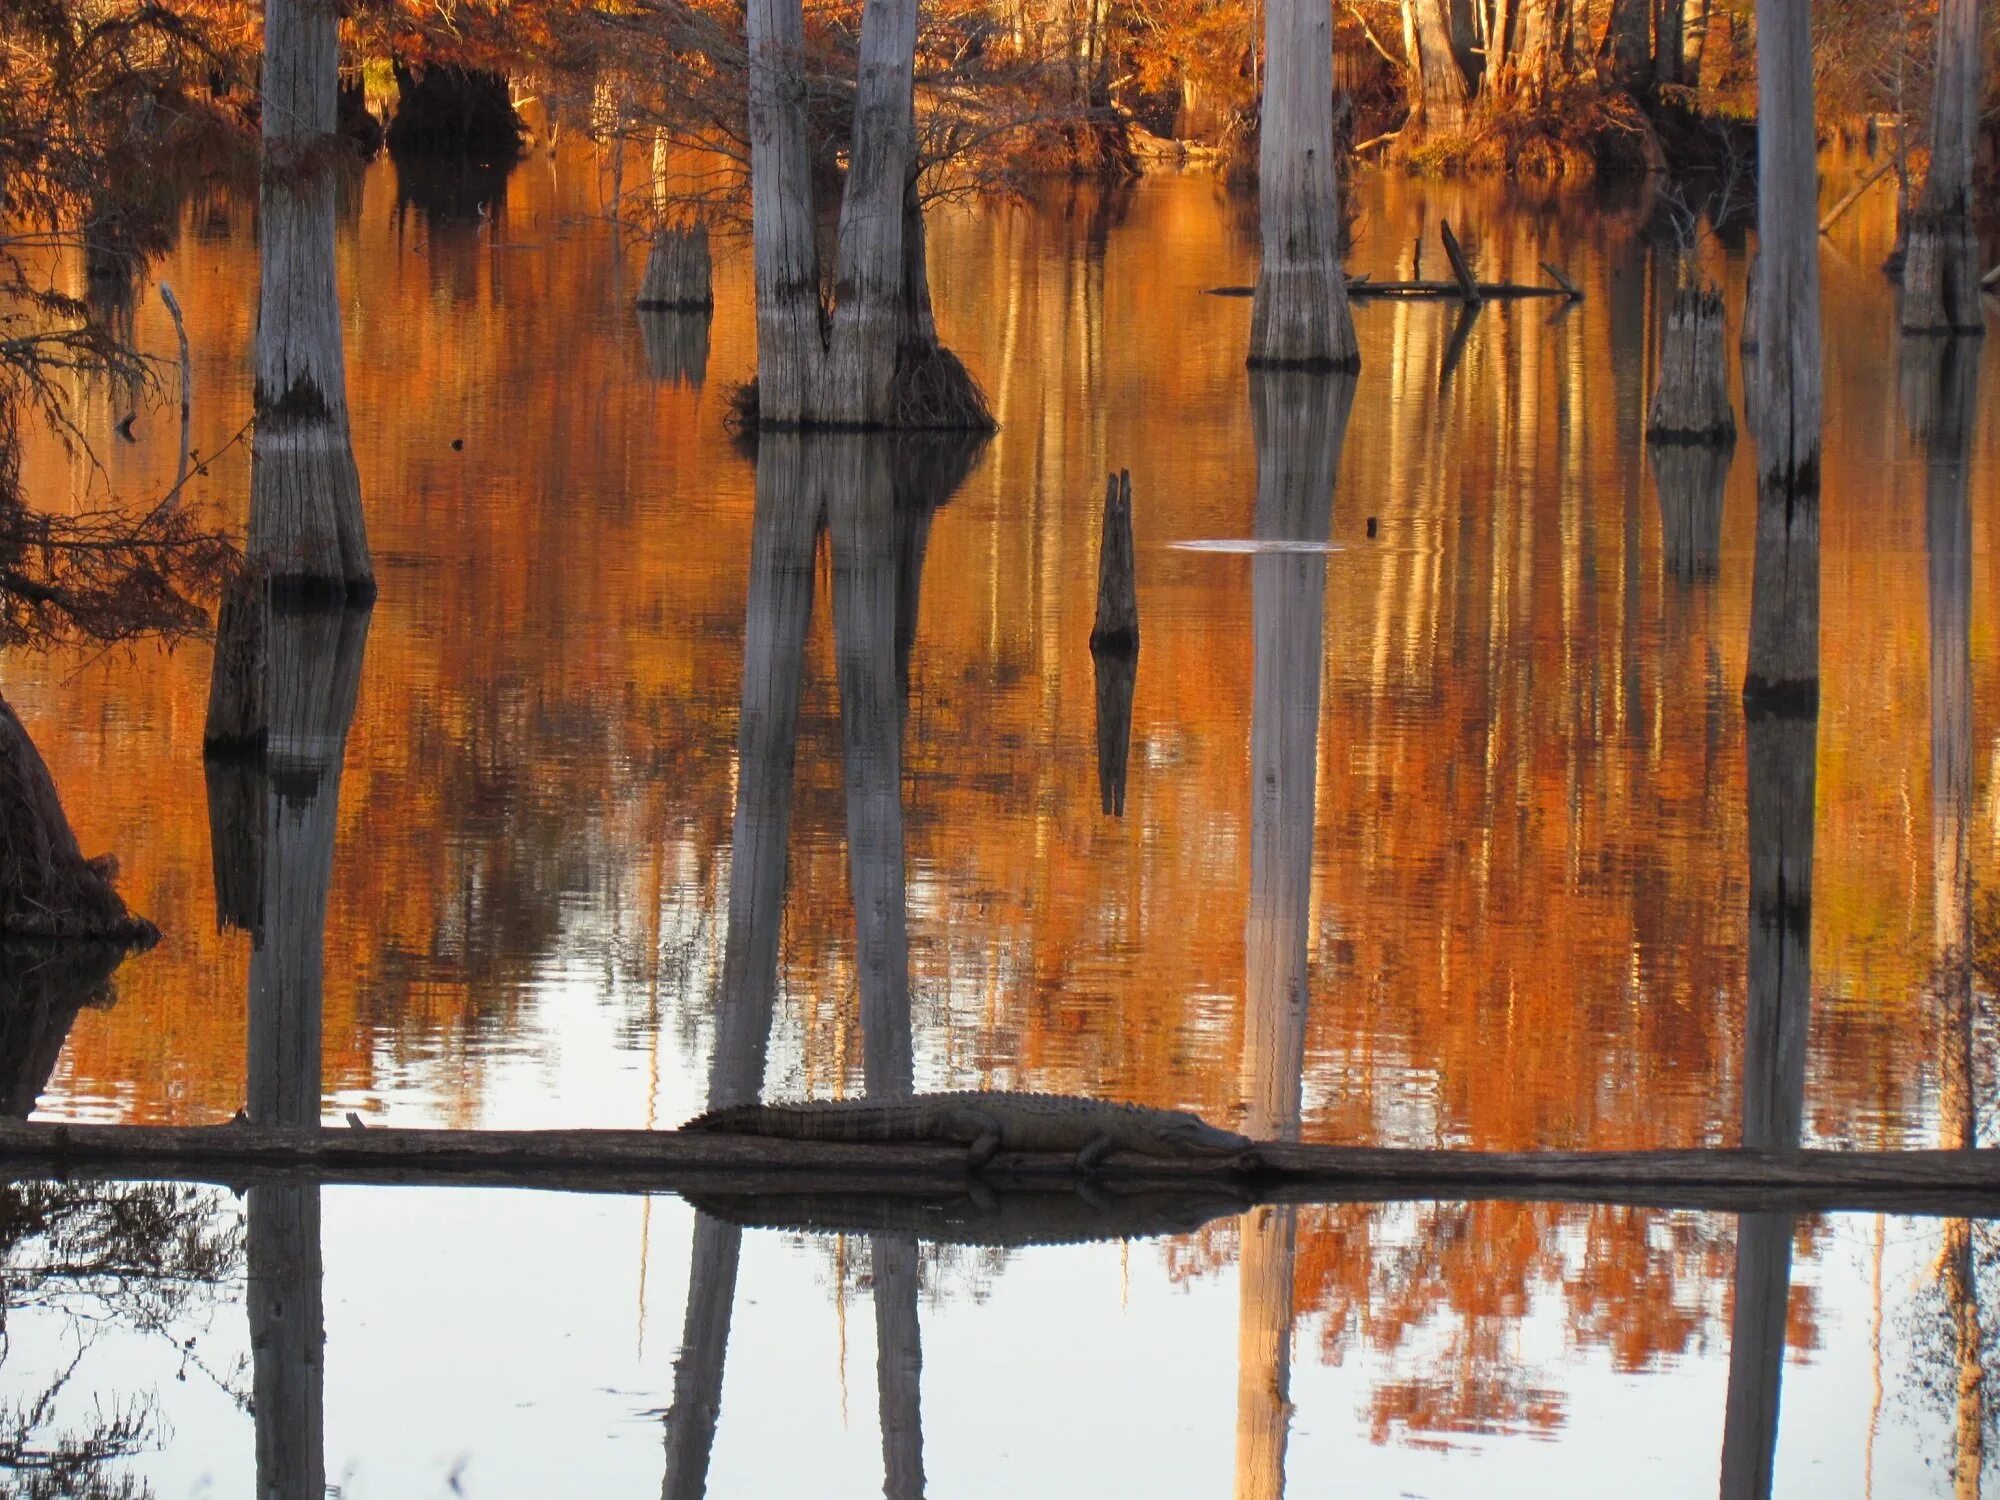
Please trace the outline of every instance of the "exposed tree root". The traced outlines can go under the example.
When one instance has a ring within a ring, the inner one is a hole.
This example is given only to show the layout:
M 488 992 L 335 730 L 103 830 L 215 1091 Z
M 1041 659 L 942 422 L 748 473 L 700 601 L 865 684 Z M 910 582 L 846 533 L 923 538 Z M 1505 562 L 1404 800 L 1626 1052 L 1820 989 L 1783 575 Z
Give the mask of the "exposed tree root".
M 77 938 L 148 947 L 160 934 L 150 922 L 131 913 L 110 883 L 117 867 L 109 857 L 83 858 L 46 765 L 11 706 L 0 700 L 0 939 L 72 940 Z
M 1589 178 L 1601 172 L 1610 175 L 1639 175 L 1663 163 L 1651 122 L 1628 94 L 1580 86 L 1553 90 L 1533 102 L 1522 100 L 1492 110 L 1458 132 L 1428 132 L 1406 146 L 1398 140 L 1400 161 L 1417 174 L 1447 176 L 1462 173 L 1499 171 L 1530 178 Z
M 987 433 L 998 427 L 982 390 L 958 357 L 940 344 L 908 346 L 901 353 L 892 392 L 894 416 L 881 426 L 888 430 Z M 748 434 L 760 426 L 757 379 L 753 378 L 729 391 L 724 424 L 733 433 Z M 848 424 L 807 422 L 799 426 L 837 428 Z

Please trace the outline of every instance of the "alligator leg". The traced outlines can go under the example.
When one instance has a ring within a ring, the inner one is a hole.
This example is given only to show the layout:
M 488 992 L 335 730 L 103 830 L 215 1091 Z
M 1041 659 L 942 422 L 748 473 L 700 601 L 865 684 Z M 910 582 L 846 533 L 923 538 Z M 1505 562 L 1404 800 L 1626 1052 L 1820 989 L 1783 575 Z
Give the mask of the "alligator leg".
M 981 1172 L 989 1165 L 1002 1143 L 1002 1132 L 1000 1124 L 992 1115 L 978 1109 L 963 1109 L 954 1114 L 952 1123 L 957 1133 L 970 1137 L 968 1168 L 974 1172 Z
M 1109 1135 L 1100 1133 L 1079 1150 L 1075 1159 L 1075 1170 L 1081 1176 L 1087 1178 L 1094 1175 L 1103 1158 L 1109 1153 L 1115 1143 Z

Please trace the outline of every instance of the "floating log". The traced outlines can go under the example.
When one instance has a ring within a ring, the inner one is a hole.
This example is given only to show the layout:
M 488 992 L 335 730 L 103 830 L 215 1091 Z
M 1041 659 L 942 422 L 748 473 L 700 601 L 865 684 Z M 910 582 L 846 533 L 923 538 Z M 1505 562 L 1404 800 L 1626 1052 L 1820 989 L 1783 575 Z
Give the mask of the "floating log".
M 1137 652 L 1139 632 L 1129 470 L 1108 477 L 1102 522 L 1095 624 L 1089 641 L 1093 652 Z
M 10 1176 L 48 1175 L 238 1183 L 286 1178 L 349 1182 L 511 1185 L 565 1190 L 819 1193 L 923 1193 L 967 1181 L 966 1150 L 952 1145 L 877 1145 L 796 1141 L 701 1132 L 626 1130 L 481 1130 L 309 1128 L 231 1124 L 208 1126 L 110 1126 L 0 1121 L 0 1159 Z M 1114 1151 L 1090 1181 L 1093 1187 L 1226 1184 L 1248 1203 L 1428 1198 L 1593 1201 L 1703 1207 L 2000 1213 L 2000 1150 L 1835 1151 L 1719 1149 L 1508 1153 L 1261 1143 L 1239 1156 L 1152 1157 Z M 992 1188 L 1075 1179 L 1070 1154 L 1000 1154 L 981 1177 Z
M 1440 228 L 1444 249 L 1458 286 L 1460 295 L 1466 302 L 1476 304 L 1482 300 L 1482 293 L 1460 245 L 1447 220 L 1440 220 Z
M 1253 297 L 1256 289 L 1254 285 L 1246 284 L 1225 284 L 1204 289 L 1204 295 L 1227 297 Z M 1350 291 L 1369 282 L 1370 278 L 1369 272 L 1347 276 L 1346 285 Z
M 1475 283 L 1478 298 L 1466 299 L 1460 283 L 1422 280 L 1397 282 L 1374 282 L 1350 287 L 1349 294 L 1355 298 L 1376 298 L 1380 297 L 1453 299 L 1477 301 L 1534 298 L 1560 298 L 1573 302 L 1581 299 L 1581 293 L 1560 287 L 1515 283 Z

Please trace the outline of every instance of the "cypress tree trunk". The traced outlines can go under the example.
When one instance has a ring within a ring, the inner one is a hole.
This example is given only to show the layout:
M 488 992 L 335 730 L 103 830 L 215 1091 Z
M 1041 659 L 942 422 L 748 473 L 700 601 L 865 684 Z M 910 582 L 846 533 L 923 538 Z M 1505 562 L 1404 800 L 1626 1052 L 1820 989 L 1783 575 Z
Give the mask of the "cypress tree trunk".
M 1403 0 L 1406 50 L 1425 132 L 1456 133 L 1464 129 L 1471 90 L 1454 48 L 1446 0 Z
M 1756 313 L 1760 392 L 1755 407 L 1762 477 L 1797 495 L 1811 495 L 1816 520 L 1822 417 L 1822 374 L 1817 218 L 1817 184 L 1809 0 L 1758 0 L 1759 72 L 1759 252 Z
M 271 0 L 266 9 L 261 112 L 263 147 L 260 187 L 260 267 L 251 510 L 246 560 L 275 593 L 336 601 L 372 599 L 375 588 L 350 440 L 334 251 L 334 171 L 340 144 L 335 130 L 338 87 L 337 16 L 328 0 Z
M 1972 221 L 1972 166 L 1978 119 L 1983 99 L 1983 44 L 1978 0 L 1940 0 L 1937 30 L 1937 60 L 1930 133 L 1931 161 L 1920 202 L 1910 220 L 1903 271 L 1902 326 L 1907 333 L 1984 332 L 1984 319 L 1979 300 L 1979 252 Z
M 866 0 L 861 30 L 850 169 L 841 208 L 833 324 L 819 416 L 830 424 L 878 426 L 888 422 L 902 336 L 907 280 L 903 242 L 906 225 L 905 200 L 915 172 L 913 67 L 917 22 L 917 0 Z
M 760 426 L 802 426 L 814 417 L 812 406 L 825 347 L 802 68 L 804 40 L 801 0 L 748 0 L 746 18 L 749 76 L 753 242 L 758 337 L 757 418 Z
M 1602 53 L 1614 80 L 1626 87 L 1641 86 L 1650 81 L 1652 60 L 1650 13 L 1654 0 L 1611 0 Z
M 1331 11 L 1329 0 L 1270 0 L 1266 10 L 1266 70 L 1260 145 L 1261 266 L 1255 294 L 1249 361 L 1252 365 L 1358 370 L 1360 361 L 1340 257 L 1340 218 L 1332 117 Z

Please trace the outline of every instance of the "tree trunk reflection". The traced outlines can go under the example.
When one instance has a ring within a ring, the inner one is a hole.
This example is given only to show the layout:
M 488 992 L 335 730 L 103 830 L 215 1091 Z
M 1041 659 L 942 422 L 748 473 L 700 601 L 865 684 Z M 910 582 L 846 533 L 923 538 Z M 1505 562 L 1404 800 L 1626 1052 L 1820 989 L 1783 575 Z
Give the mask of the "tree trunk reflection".
M 1252 711 L 1251 885 L 1245 933 L 1246 1018 L 1241 1087 L 1248 1107 L 1243 1130 L 1257 1138 L 1299 1138 L 1308 1000 L 1308 970 L 1327 564 L 1334 486 L 1355 386 L 1353 376 L 1253 371 L 1250 381 L 1258 470 L 1256 536 L 1267 545 L 1252 561 L 1254 656 Z M 1284 1493 L 1298 1211 L 1292 1206 L 1264 1206 L 1245 1214 L 1241 1224 L 1236 1493 L 1240 1500 L 1275 1500 Z

